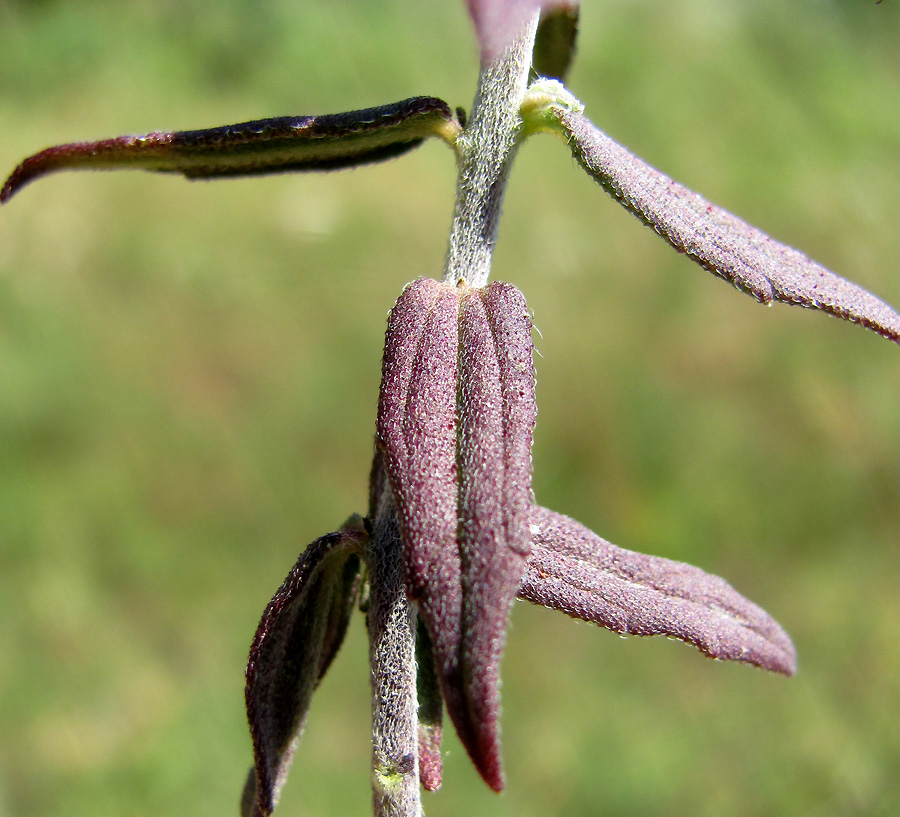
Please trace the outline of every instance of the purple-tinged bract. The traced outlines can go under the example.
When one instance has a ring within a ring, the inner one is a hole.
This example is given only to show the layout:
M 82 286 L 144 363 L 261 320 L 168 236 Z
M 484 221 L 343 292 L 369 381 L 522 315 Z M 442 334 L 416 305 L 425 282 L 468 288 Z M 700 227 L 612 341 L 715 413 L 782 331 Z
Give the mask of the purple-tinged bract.
M 631 212 L 661 235 L 677 250 L 762 303 L 780 302 L 823 311 L 866 327 L 895 342 L 900 344 L 900 315 L 893 308 L 859 286 L 826 269 L 797 250 L 787 246 L 681 185 L 644 162 L 598 129 L 583 114 L 559 109 L 556 116 L 574 156 L 597 182 Z
M 796 671 L 796 654 L 790 638 L 766 612 L 736 592 L 728 583 L 693 566 L 616 547 L 572 519 L 539 507 L 531 508 L 532 550 L 519 593 L 520 598 L 626 635 L 665 635 L 691 643 L 713 659 L 741 661 L 790 676 Z
M 406 562 L 408 594 L 417 602 L 431 637 L 437 673 L 448 711 L 462 740 L 483 777 L 497 791 L 503 786 L 499 738 L 499 667 L 510 603 L 517 593 L 529 548 L 528 515 L 531 502 L 531 441 L 536 414 L 530 321 L 522 294 L 509 284 L 495 283 L 479 289 L 422 279 L 408 286 L 392 311 L 387 331 L 377 433 L 397 507 Z

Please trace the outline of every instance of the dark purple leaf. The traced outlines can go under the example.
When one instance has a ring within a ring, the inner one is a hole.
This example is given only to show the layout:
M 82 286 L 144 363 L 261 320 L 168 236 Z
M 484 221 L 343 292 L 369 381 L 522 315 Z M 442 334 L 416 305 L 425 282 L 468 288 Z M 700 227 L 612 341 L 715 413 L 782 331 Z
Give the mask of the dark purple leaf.
M 535 506 L 531 514 L 532 548 L 518 597 L 602 626 L 615 632 L 633 635 L 666 635 L 690 643 L 713 658 L 746 662 L 765 669 L 789 675 L 796 671 L 796 654 L 790 638 L 766 612 L 737 593 L 726 581 L 692 566 L 667 559 L 624 550 L 609 543 L 572 519 Z
M 246 673 L 246 707 L 254 749 L 255 767 L 249 775 L 242 800 L 242 814 L 246 817 L 268 816 L 274 807 L 304 725 L 311 696 L 340 647 L 355 600 L 359 560 L 366 535 L 359 517 L 352 517 L 340 531 L 319 538 L 304 551 L 263 614 L 251 647 Z
M 509 606 L 517 591 L 528 549 L 527 519 L 531 499 L 530 450 L 535 413 L 530 322 L 523 297 L 512 285 L 495 283 L 481 289 L 452 286 L 423 278 L 407 287 L 389 317 L 377 433 L 396 502 L 405 552 L 409 596 L 417 601 L 430 634 L 445 703 L 461 739 L 486 782 L 498 791 L 503 785 L 499 739 L 499 667 Z
M 531 80 L 538 76 L 564 81 L 575 54 L 579 13 L 578 3 L 560 3 L 555 7 L 542 10 L 536 35 L 532 61 L 533 69 Z
M 776 241 L 761 231 L 707 201 L 643 162 L 594 126 L 586 117 L 575 111 L 555 107 L 554 111 L 575 157 L 595 180 L 631 212 L 661 235 L 677 250 L 764 304 L 776 301 L 821 310 L 852 322 L 859 323 L 900 344 L 900 315 L 889 306 L 865 290 L 827 270 L 798 251 Z
M 443 704 L 435 668 L 433 650 L 428 630 L 419 618 L 416 640 L 417 686 L 418 700 L 419 738 L 418 762 L 420 783 L 426 791 L 436 791 L 441 786 L 442 766 L 441 753 Z
M 152 133 L 138 136 L 126 136 L 93 142 L 67 144 L 46 149 L 24 160 L 14 171 L 0 192 L 0 203 L 5 202 L 28 183 L 46 174 L 65 169 L 134 169 L 178 173 L 192 179 L 255 175 L 299 171 L 332 170 L 390 159 L 416 147 L 427 137 L 441 136 L 451 142 L 460 127 L 446 103 L 436 98 L 417 97 L 388 105 L 340 114 L 270 118 L 203 130 Z

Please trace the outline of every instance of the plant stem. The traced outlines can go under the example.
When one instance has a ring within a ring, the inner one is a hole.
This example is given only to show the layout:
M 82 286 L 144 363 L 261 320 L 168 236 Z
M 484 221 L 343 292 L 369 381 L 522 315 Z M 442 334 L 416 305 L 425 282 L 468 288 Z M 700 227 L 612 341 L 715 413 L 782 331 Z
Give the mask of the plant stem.
M 366 560 L 370 570 L 370 590 L 368 618 L 373 706 L 373 812 L 376 817 L 420 817 L 421 809 L 418 764 L 418 711 L 415 648 L 416 613 L 406 598 L 401 543 L 393 498 L 388 488 L 382 501 Z
M 458 166 L 457 197 L 443 281 L 454 284 L 460 281 L 475 287 L 485 286 L 489 278 L 492 252 L 496 238 L 501 206 L 522 123 L 519 111 L 526 89 L 538 17 L 536 13 L 516 40 L 494 61 L 482 68 L 469 124 L 457 140 Z

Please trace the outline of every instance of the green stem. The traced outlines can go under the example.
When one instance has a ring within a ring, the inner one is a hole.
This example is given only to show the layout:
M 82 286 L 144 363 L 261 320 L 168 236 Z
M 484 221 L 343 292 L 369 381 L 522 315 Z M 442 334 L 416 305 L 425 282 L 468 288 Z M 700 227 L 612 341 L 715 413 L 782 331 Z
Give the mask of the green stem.
M 459 161 L 457 197 L 443 281 L 454 284 L 461 281 L 470 286 L 481 287 L 487 283 L 490 273 L 491 256 L 496 238 L 501 207 L 510 167 L 516 150 L 522 125 L 520 107 L 525 95 L 538 17 L 536 13 L 518 38 L 493 62 L 482 68 L 470 122 L 456 142 Z

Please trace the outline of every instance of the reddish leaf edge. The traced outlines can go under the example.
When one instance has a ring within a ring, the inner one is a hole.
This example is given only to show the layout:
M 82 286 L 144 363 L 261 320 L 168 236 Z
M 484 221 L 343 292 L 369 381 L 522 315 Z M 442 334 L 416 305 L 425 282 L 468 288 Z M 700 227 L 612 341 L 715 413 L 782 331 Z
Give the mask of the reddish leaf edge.
M 64 170 L 97 170 L 140 169 L 154 172 L 179 173 L 189 179 L 206 179 L 294 172 L 337 170 L 392 159 L 420 145 L 426 138 L 436 136 L 452 145 L 463 127 L 445 101 L 432 97 L 416 97 L 381 106 L 336 114 L 267 118 L 207 129 L 128 135 L 103 140 L 71 143 L 50 147 L 28 157 L 15 168 L 0 191 L 0 204 L 4 204 L 26 185 L 48 174 Z

